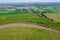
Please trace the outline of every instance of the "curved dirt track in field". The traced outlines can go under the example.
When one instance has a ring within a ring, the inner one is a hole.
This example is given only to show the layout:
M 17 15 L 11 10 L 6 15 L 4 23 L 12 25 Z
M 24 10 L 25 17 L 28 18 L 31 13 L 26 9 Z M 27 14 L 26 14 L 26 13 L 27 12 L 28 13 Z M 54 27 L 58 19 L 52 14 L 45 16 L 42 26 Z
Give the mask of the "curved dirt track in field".
M 60 34 L 60 31 L 55 30 L 50 28 L 48 28 L 41 26 L 36 25 L 32 24 L 20 23 L 14 23 L 10 24 L 0 25 L 0 29 L 8 28 L 13 27 L 24 27 L 35 28 L 47 30 L 55 32 Z

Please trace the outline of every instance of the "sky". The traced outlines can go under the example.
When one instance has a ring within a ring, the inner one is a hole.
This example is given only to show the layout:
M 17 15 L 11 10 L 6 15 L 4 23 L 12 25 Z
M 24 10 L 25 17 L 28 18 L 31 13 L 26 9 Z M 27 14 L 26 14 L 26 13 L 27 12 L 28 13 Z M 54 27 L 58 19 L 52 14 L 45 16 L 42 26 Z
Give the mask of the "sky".
M 27 2 L 60 2 L 60 0 L 0 0 L 0 3 L 16 3 Z

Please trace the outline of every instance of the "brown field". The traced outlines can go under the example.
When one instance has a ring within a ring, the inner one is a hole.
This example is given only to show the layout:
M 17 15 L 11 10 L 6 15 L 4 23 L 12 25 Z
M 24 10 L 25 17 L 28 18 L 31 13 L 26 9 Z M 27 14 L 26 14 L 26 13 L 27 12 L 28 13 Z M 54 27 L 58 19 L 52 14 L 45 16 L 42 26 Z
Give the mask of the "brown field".
M 48 18 L 53 19 L 55 21 L 60 22 L 60 13 L 55 14 L 57 13 L 53 14 L 55 13 L 48 13 L 46 14 L 45 14 Z

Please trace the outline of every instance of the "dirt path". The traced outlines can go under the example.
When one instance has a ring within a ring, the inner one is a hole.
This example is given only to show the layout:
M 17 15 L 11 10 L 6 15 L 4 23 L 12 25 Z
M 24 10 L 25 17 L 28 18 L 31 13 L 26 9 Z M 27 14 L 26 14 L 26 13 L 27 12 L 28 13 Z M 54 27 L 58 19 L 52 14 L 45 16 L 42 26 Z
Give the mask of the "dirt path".
M 25 27 L 34 28 L 43 29 L 55 32 L 60 34 L 60 31 L 55 30 L 53 29 L 40 26 L 32 24 L 20 23 L 14 23 L 10 24 L 0 25 L 0 29 L 8 28 L 13 27 L 18 27 L 16 26 L 21 27 Z

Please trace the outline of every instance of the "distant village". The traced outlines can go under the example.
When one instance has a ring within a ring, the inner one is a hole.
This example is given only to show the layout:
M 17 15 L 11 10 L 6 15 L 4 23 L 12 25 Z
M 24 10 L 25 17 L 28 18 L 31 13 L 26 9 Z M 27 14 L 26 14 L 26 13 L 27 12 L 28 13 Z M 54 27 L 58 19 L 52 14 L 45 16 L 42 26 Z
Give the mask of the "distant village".
M 43 10 L 38 9 L 40 8 L 34 7 L 19 7 L 7 6 L 2 6 L 4 7 L 0 7 L 0 11 L 3 11 L 14 10 L 17 12 L 29 12 L 38 13 L 39 15 L 43 15 L 44 11 L 43 13 Z

